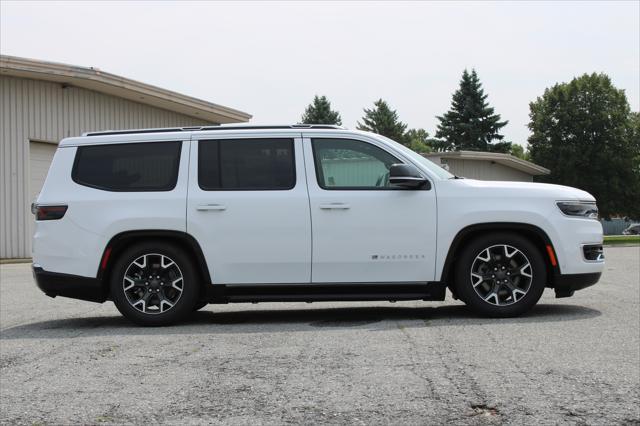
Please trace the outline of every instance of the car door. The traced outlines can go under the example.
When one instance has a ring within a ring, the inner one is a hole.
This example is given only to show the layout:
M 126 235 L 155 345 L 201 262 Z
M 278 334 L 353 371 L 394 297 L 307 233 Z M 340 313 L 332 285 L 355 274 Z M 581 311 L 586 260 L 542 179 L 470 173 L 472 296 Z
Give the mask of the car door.
M 409 163 L 400 153 L 393 152 L 379 141 L 305 134 L 304 144 L 312 222 L 313 247 L 312 252 L 312 283 L 362 282 L 373 283 L 402 282 L 423 282 L 433 280 L 436 244 L 436 197 L 432 187 L 414 190 L 403 189 L 389 185 L 388 170 L 392 163 Z
M 203 251 L 214 284 L 309 283 L 311 275 L 311 227 L 301 137 L 276 133 L 257 136 L 197 135 L 191 145 L 190 178 L 187 206 L 187 231 L 197 239 Z

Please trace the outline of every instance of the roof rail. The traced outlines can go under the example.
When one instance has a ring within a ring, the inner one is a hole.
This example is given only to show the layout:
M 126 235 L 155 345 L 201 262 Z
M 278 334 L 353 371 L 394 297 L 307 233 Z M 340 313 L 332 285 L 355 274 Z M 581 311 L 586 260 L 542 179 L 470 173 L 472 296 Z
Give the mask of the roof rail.
M 118 130 L 110 130 L 90 132 L 83 133 L 83 136 L 95 136 L 118 135 L 133 134 L 156 133 L 191 131 L 227 130 L 244 130 L 248 129 L 259 130 L 297 129 L 326 129 L 345 130 L 343 126 L 319 124 L 293 124 L 291 125 L 225 125 L 205 126 L 183 127 L 164 128 L 142 129 Z

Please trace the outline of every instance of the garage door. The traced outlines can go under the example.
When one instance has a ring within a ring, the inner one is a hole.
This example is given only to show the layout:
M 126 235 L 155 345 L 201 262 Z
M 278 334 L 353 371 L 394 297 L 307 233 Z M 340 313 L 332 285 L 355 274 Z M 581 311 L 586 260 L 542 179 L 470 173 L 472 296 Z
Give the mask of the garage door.
M 36 142 L 30 141 L 30 197 L 29 202 L 33 202 L 41 190 L 54 154 L 57 147 L 56 145 L 51 143 Z
M 57 145 L 52 143 L 35 142 L 31 141 L 29 146 L 30 154 L 30 170 L 29 193 L 30 197 L 28 201 L 29 205 L 36 199 L 44 183 L 48 170 L 53 158 Z M 33 235 L 35 225 L 33 216 L 29 212 L 29 222 L 31 225 L 30 236 Z M 29 237 L 29 246 L 31 241 Z

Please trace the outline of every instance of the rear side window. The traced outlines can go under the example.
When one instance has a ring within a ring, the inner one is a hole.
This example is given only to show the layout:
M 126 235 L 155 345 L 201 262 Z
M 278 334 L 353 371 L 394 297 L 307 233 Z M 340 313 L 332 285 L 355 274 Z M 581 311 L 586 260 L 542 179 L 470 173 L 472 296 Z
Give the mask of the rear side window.
M 175 188 L 178 175 L 181 145 L 181 141 L 137 143 L 84 146 L 78 148 L 72 173 L 73 180 L 78 184 L 108 191 L 135 192 L 154 191 L 169 191 Z
M 198 142 L 198 179 L 200 187 L 204 190 L 284 190 L 292 189 L 296 184 L 293 139 L 235 139 L 233 140 L 202 140 Z

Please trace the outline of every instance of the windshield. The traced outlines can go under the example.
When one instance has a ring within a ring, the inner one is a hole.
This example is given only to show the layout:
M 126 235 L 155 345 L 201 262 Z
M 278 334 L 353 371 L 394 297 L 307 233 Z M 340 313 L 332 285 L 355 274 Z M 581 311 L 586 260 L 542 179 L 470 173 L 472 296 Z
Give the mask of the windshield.
M 374 135 L 377 137 L 383 139 L 388 142 L 392 144 L 397 149 L 409 157 L 413 160 L 419 163 L 424 166 L 438 177 L 442 179 L 449 179 L 454 177 L 454 175 L 425 157 L 417 153 L 403 145 L 384 136 L 380 135 Z

